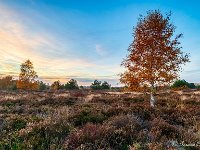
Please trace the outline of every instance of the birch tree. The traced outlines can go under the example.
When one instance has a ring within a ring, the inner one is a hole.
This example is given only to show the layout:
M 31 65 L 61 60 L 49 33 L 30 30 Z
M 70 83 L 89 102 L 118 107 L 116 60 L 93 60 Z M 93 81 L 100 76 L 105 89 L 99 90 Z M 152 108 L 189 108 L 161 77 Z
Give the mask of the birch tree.
M 17 83 L 17 87 L 18 89 L 29 90 L 37 90 L 39 87 L 38 81 L 36 79 L 38 78 L 37 74 L 34 70 L 34 67 L 31 61 L 30 60 L 26 60 L 25 62 L 21 64 L 21 68 L 20 69 L 21 71 L 19 75 L 19 79 Z
M 174 35 L 176 27 L 170 22 L 171 13 L 164 15 L 163 16 L 159 10 L 153 11 L 148 11 L 146 16 L 140 16 L 138 20 L 137 24 L 135 28 L 133 28 L 133 41 L 130 45 L 128 49 L 128 53 L 127 57 L 123 60 L 122 64 L 127 70 L 121 75 L 120 81 L 126 85 L 129 89 L 134 90 L 141 90 L 145 87 L 150 88 L 150 105 L 153 106 L 155 105 L 155 100 L 154 95 L 156 87 L 160 85 L 165 85 L 170 83 L 177 79 L 182 68 L 181 64 L 184 64 L 189 61 L 188 53 L 187 55 L 181 51 L 182 47 L 180 45 L 179 39 L 183 36 L 180 34 Z

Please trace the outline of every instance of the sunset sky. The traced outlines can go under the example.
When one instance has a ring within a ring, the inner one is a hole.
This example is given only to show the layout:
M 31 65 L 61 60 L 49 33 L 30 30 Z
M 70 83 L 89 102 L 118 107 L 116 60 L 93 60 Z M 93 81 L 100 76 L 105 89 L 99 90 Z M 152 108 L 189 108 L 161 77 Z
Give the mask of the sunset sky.
M 51 83 L 52 81 L 59 80 L 63 83 L 67 82 L 71 78 L 76 79 L 80 85 L 90 85 L 96 79 L 109 82 L 114 86 L 118 85 L 119 81 L 118 74 L 124 71 L 120 64 L 127 54 L 127 49 L 132 40 L 133 25 L 136 25 L 139 14 L 145 15 L 147 10 L 160 9 L 162 13 L 172 11 L 172 22 L 177 26 L 176 33 L 183 33 L 184 37 L 181 40 L 182 47 L 184 52 L 190 53 L 191 62 L 184 66 L 181 75 L 181 79 L 185 79 L 189 82 L 200 82 L 200 2 L 196 1 L 172 0 L 110 0 L 0 0 L 0 75 L 12 75 L 16 77 L 19 73 L 20 69 L 20 64 L 29 58 L 34 64 L 35 70 L 43 81 Z

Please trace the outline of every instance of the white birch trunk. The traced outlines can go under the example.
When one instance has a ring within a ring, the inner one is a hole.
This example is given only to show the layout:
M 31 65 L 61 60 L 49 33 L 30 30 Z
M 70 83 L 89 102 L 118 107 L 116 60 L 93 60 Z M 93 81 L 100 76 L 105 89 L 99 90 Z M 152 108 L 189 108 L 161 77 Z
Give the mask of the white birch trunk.
M 153 107 L 155 106 L 155 99 L 153 95 L 153 92 L 151 92 L 150 97 L 150 106 Z

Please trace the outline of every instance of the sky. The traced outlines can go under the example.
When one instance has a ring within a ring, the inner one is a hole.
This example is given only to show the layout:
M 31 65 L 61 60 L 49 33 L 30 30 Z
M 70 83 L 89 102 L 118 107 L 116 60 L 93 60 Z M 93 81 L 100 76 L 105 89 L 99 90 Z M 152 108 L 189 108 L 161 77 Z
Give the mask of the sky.
M 132 34 L 138 18 L 140 14 L 146 15 L 146 11 L 158 9 L 163 13 L 172 12 L 171 22 L 176 26 L 176 34 L 183 33 L 183 37 L 181 40 L 182 51 L 190 54 L 190 58 L 191 62 L 183 66 L 183 70 L 180 74 L 180 79 L 184 79 L 189 82 L 200 83 L 200 28 L 200 2 L 191 0 L 170 0 L 166 1 L 162 0 L 86 0 L 0 0 L 0 76 L 10 75 L 17 77 L 20 71 L 20 64 L 30 58 L 38 75 L 40 80 L 49 83 L 58 80 L 65 84 L 71 78 L 78 80 L 79 85 L 90 85 L 96 79 L 103 81 L 107 81 L 114 86 L 119 86 L 119 74 L 124 72 L 124 68 L 119 65 L 128 53 L 127 51 L 128 47 L 133 40 Z

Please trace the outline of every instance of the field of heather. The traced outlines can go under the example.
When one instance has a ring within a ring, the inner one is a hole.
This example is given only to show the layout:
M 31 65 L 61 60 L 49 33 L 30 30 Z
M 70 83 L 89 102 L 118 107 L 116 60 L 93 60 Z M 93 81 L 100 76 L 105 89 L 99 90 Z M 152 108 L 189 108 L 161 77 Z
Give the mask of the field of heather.
M 83 150 L 95 150 L 99 149 L 118 150 L 124 150 L 128 149 L 133 150 L 147 149 L 151 150 L 168 149 L 189 149 L 194 150 L 200 148 L 200 91 L 174 92 L 160 93 L 156 95 L 157 102 L 154 108 L 150 107 L 149 102 L 149 95 L 145 95 L 141 93 L 128 93 L 97 91 L 98 92 L 76 90 L 78 91 L 32 92 L 0 92 L 0 149 L 13 149 L 17 150 L 24 149 L 39 149 L 46 150 L 67 149 L 72 150 L 76 149 Z

